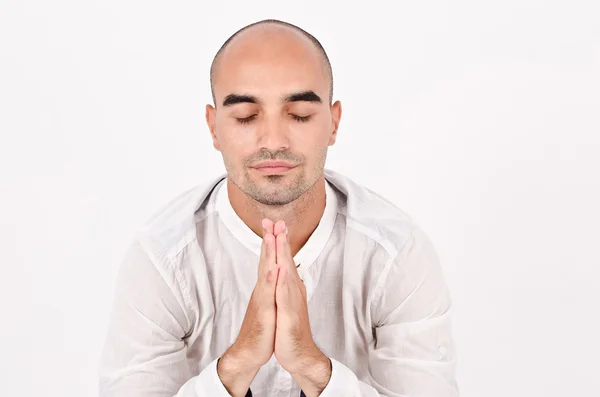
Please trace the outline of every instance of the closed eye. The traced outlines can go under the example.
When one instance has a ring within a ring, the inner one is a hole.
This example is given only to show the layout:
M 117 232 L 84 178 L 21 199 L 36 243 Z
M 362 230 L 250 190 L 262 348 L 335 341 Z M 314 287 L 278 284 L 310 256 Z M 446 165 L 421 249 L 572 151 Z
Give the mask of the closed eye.
M 251 122 L 258 115 L 256 114 L 243 118 L 236 118 L 236 121 L 241 124 L 246 124 Z M 290 114 L 294 120 L 295 120 L 299 122 L 307 122 L 311 119 L 312 115 L 306 116 L 299 116 L 294 114 Z
M 310 120 L 311 116 L 300 116 L 292 114 L 291 113 L 292 118 L 297 121 L 302 122 L 308 122 Z
M 248 123 L 253 120 L 256 116 L 256 114 L 249 116 L 245 118 L 236 118 L 236 121 L 241 124 L 245 124 Z

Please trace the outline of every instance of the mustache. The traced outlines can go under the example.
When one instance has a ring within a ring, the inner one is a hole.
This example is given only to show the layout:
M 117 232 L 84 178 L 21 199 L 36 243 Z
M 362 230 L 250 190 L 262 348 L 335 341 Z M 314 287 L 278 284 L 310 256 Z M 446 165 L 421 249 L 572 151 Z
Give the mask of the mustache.
M 284 161 L 292 163 L 298 163 L 302 162 L 302 158 L 291 154 L 291 153 L 284 151 L 279 151 L 271 154 L 270 152 L 266 151 L 262 151 L 256 155 L 246 159 L 245 164 L 253 164 L 258 162 L 271 160 L 274 161 Z

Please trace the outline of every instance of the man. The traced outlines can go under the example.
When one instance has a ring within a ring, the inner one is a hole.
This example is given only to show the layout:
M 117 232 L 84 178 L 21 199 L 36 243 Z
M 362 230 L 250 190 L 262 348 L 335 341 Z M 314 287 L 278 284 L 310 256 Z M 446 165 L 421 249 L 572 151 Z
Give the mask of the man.
M 332 103 L 332 72 L 326 53 L 316 39 L 299 28 L 274 19 L 252 24 L 233 35 L 217 53 L 210 72 L 214 106 L 206 105 L 206 117 L 214 146 L 222 155 L 227 173 L 179 195 L 154 216 L 138 234 L 122 264 L 100 370 L 101 397 L 306 396 L 338 397 L 361 396 L 449 397 L 459 395 L 455 379 L 455 351 L 451 330 L 451 302 L 436 252 L 427 236 L 409 217 L 385 199 L 336 172 L 324 168 L 328 146 L 334 145 L 341 116 L 341 102 Z

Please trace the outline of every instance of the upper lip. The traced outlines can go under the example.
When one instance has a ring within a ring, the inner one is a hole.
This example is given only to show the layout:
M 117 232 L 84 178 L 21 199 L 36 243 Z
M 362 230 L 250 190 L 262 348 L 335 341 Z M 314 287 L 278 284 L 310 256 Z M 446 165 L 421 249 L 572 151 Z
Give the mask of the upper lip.
M 266 162 L 262 162 L 255 165 L 254 168 L 275 167 L 281 167 L 292 168 L 296 165 L 291 164 L 281 161 L 264 161 Z

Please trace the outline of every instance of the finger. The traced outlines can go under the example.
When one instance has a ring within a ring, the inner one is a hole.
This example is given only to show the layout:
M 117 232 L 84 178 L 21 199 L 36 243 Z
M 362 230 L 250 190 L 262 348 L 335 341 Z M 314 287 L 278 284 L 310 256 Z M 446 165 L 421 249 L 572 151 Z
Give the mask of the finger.
M 274 281 L 273 273 L 275 249 L 274 248 L 272 231 L 273 225 L 269 219 L 265 218 L 261 223 L 263 227 L 263 237 L 261 247 L 261 255 L 259 267 L 259 277 L 265 277 L 268 282 Z
M 278 268 L 275 261 L 275 237 L 270 233 L 265 236 L 264 240 L 265 250 L 265 254 L 264 265 L 266 277 L 266 281 L 269 286 L 270 284 L 273 291 L 276 286 L 276 282 L 278 274 Z
M 266 230 L 266 233 L 269 233 L 274 234 L 273 228 L 274 230 L 274 225 L 273 221 L 268 218 L 264 218 L 261 222 L 263 227 L 263 238 Z
M 276 250 L 277 252 L 276 257 L 276 261 L 279 267 L 281 268 L 285 267 L 289 267 L 289 258 L 286 257 L 285 252 L 285 234 L 280 234 L 276 236 Z
M 265 257 L 266 263 L 267 271 L 272 273 L 277 270 L 276 267 L 276 256 L 275 237 L 270 233 L 265 236 L 266 246 L 266 259 Z
M 286 282 L 288 270 L 284 267 L 280 267 L 279 270 L 276 283 L 275 301 L 278 308 L 283 309 L 287 307 L 288 287 Z
M 274 224 L 269 218 L 263 218 L 261 222 L 263 226 L 263 241 L 267 234 L 273 234 Z M 268 255 L 269 250 L 269 246 L 267 243 L 267 248 L 266 252 Z
M 277 257 L 279 266 L 283 266 L 287 268 L 287 273 L 289 277 L 297 273 L 296 266 L 294 263 L 293 258 L 291 254 L 291 249 L 288 237 L 286 233 L 283 233 L 277 236 Z
M 278 220 L 280 221 L 277 221 L 274 227 L 274 235 L 277 236 L 283 234 L 288 234 L 288 228 L 284 221 L 282 220 Z M 276 260 L 278 260 L 278 259 L 276 256 Z
M 271 234 L 267 234 L 267 250 L 266 257 L 267 264 L 267 280 L 269 284 L 273 284 L 273 288 L 276 287 L 277 278 L 278 278 L 279 269 L 276 263 L 276 256 L 275 237 Z
M 274 230 L 273 234 L 276 236 L 284 232 L 286 228 L 285 222 L 282 220 L 280 220 L 276 222 L 274 226 Z
M 287 232 L 287 228 L 285 233 L 284 231 L 284 254 L 287 259 L 290 266 L 290 270 L 291 274 L 297 274 L 297 267 L 295 264 L 294 259 L 291 252 L 291 247 Z

